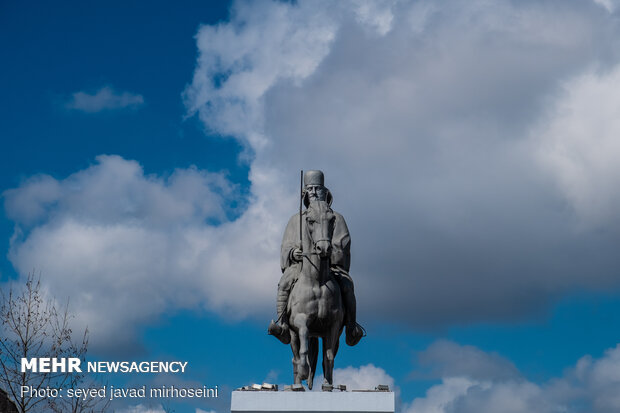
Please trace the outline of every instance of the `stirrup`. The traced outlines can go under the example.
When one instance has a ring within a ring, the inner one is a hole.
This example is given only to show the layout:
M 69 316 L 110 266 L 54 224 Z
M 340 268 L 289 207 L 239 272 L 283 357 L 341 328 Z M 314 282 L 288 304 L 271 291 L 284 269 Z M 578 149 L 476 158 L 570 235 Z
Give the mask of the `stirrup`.
M 274 320 L 271 320 L 270 324 L 268 328 L 268 334 L 275 337 L 284 344 L 290 344 L 291 338 L 289 329 L 277 324 Z

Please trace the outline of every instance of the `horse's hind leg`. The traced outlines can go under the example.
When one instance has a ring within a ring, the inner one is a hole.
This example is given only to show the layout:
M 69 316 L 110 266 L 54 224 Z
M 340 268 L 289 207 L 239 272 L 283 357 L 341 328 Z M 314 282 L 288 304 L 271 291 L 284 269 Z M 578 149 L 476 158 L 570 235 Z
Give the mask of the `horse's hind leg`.
M 311 390 L 313 386 L 313 382 L 316 371 L 317 362 L 318 356 L 318 338 L 314 337 L 310 337 L 308 341 L 308 354 L 310 367 L 310 371 L 309 376 L 307 381 L 309 390 Z
M 300 357 L 299 354 L 299 337 L 295 331 L 291 329 L 290 331 L 291 339 L 291 343 L 290 341 L 291 348 L 293 355 L 292 364 L 293 362 L 293 366 L 294 384 L 301 384 L 301 380 L 298 373 L 298 367 Z

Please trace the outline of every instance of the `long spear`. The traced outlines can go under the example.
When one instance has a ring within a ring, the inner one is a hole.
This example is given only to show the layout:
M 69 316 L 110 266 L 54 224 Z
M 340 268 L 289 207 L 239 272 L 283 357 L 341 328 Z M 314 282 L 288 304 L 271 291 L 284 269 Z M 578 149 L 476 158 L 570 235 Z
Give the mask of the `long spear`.
M 302 211 L 303 191 L 303 170 L 301 170 L 300 173 L 300 190 L 299 211 L 299 224 L 300 244 L 300 249 L 302 245 Z

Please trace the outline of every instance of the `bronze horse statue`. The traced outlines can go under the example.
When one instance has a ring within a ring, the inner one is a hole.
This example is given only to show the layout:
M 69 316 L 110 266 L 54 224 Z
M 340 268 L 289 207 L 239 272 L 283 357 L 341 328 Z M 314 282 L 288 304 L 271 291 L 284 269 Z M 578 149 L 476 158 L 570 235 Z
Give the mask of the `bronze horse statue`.
M 312 389 L 318 355 L 318 339 L 322 337 L 324 387 L 330 388 L 333 384 L 333 374 L 334 362 L 339 346 L 339 340 L 344 324 L 344 308 L 339 285 L 330 272 L 331 241 L 334 229 L 335 216 L 328 203 L 324 201 L 317 200 L 311 202 L 303 215 L 306 224 L 302 226 L 302 244 L 303 258 L 300 273 L 291 290 L 287 308 L 288 323 L 290 327 L 291 342 L 290 343 L 293 355 L 294 384 L 300 387 L 303 380 L 307 380 L 308 389 Z

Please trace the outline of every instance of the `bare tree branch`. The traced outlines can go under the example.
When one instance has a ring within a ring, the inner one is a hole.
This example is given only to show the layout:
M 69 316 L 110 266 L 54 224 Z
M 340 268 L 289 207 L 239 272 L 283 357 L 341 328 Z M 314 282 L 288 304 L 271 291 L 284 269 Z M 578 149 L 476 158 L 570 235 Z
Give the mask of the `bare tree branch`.
M 81 343 L 75 343 L 70 325 L 73 317 L 69 311 L 69 301 L 59 309 L 54 300 L 43 294 L 40 277 L 36 277 L 33 272 L 28 275 L 24 287 L 16 292 L 11 286 L 7 294 L 0 290 L 0 385 L 13 401 L 20 413 L 44 411 L 80 413 L 85 412 L 103 412 L 109 407 L 105 399 L 57 398 L 42 397 L 40 393 L 48 387 L 55 389 L 93 385 L 94 381 L 86 383 L 85 373 L 65 372 L 54 372 L 46 373 L 27 371 L 21 373 L 21 358 L 29 359 L 37 357 L 62 358 L 78 358 L 85 360 L 88 343 L 88 329 L 85 330 Z M 22 395 L 21 386 L 31 387 L 32 391 Z

